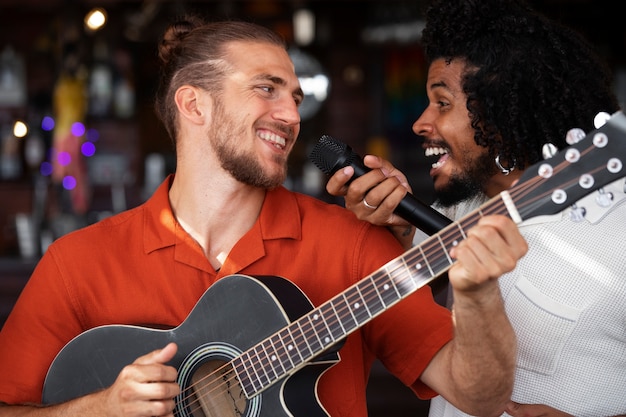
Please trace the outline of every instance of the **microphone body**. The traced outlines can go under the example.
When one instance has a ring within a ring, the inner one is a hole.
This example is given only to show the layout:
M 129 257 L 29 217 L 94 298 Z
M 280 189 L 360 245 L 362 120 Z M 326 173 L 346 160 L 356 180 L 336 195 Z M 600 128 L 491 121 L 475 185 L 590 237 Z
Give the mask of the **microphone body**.
M 314 164 L 322 171 L 328 175 L 332 175 L 338 170 L 347 166 L 353 167 L 354 171 L 353 179 L 363 175 L 371 170 L 363 164 L 361 157 L 357 154 L 346 144 L 327 135 L 323 135 L 313 149 L 309 157 Z M 451 220 L 428 205 L 419 200 L 412 193 L 407 193 L 396 208 L 394 212 L 427 234 L 432 235 L 438 232 L 452 222 Z

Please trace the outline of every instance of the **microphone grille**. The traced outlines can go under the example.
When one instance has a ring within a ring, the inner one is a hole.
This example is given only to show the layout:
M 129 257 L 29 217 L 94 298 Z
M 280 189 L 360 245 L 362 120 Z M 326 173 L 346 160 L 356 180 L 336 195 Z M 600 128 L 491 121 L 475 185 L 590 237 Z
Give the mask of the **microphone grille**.
M 345 156 L 349 149 L 348 145 L 328 135 L 322 135 L 308 157 L 320 170 L 326 174 L 331 175 L 339 168 L 337 164 L 341 159 L 345 160 Z

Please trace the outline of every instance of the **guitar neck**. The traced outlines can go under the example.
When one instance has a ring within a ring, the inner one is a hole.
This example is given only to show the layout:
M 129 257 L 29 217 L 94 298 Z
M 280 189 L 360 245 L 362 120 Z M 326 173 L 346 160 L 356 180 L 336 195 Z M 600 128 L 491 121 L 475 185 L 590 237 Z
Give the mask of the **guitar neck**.
M 507 214 L 507 208 L 501 197 L 495 197 L 480 208 L 459 221 L 453 223 L 413 248 L 318 307 L 314 309 L 278 332 L 249 349 L 233 361 L 233 367 L 249 399 L 285 376 L 294 373 L 313 358 L 394 305 L 448 270 L 454 262 L 448 252 L 466 237 L 465 231 L 474 226 L 484 214 Z

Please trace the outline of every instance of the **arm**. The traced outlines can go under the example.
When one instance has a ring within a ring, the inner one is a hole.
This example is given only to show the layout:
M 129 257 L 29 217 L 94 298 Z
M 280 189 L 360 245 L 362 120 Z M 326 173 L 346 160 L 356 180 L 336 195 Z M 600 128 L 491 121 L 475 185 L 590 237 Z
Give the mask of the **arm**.
M 474 227 L 467 232 L 468 237 L 449 253 L 457 261 L 448 271 L 454 299 L 453 311 L 455 326 L 455 336 L 433 359 L 421 376 L 421 380 L 439 393 L 458 408 L 473 415 L 500 416 L 511 396 L 513 384 L 516 354 L 516 338 L 505 312 L 497 280 L 499 276 L 513 269 L 518 261 L 527 251 L 528 247 L 514 222 L 503 216 L 486 216 Z
M 57 405 L 46 406 L 42 405 L 9 405 L 0 403 L 0 417 L 46 417 L 61 416 L 66 417 L 77 416 L 110 417 L 173 416 L 174 398 L 179 392 L 179 388 L 176 382 L 177 371 L 173 367 L 163 365 L 173 358 L 177 350 L 177 346 L 171 343 L 162 349 L 154 351 L 137 359 L 134 363 L 125 367 L 120 373 L 112 386 L 104 390 Z
M 347 187 L 346 183 L 352 178 L 354 171 L 350 166 L 336 172 L 329 180 L 326 186 L 327 191 L 333 196 L 343 196 L 345 200 L 345 206 L 355 214 L 359 219 L 367 221 L 373 224 L 387 227 L 406 250 L 411 247 L 415 229 L 410 223 L 392 212 L 411 189 L 405 175 L 394 167 L 390 162 L 372 155 L 366 155 L 363 162 L 371 171 L 357 178 Z M 364 200 L 376 208 L 372 209 L 364 204 Z

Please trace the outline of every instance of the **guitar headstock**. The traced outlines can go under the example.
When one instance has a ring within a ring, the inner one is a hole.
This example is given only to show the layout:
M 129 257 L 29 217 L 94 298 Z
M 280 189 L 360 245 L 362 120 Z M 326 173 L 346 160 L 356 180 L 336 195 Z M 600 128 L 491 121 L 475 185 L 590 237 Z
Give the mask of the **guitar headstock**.
M 626 176 L 624 165 L 626 158 L 626 116 L 619 110 L 612 115 L 604 125 L 589 133 L 585 137 L 546 160 L 538 163 L 526 169 L 519 181 L 509 192 L 516 203 L 517 208 L 522 219 L 543 215 L 559 213 L 590 193 L 614 181 Z

